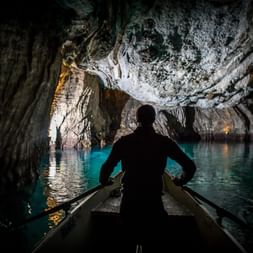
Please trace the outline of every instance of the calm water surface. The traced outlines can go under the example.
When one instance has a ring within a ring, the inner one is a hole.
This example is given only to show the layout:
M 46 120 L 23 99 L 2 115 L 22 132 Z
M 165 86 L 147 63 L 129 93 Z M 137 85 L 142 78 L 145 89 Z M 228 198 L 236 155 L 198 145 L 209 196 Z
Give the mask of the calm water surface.
M 193 180 L 187 184 L 188 186 L 212 201 L 253 225 L 253 144 L 235 143 L 211 143 L 183 144 L 179 145 L 195 162 L 197 166 L 197 171 Z M 84 151 L 68 150 L 61 152 L 52 152 L 41 161 L 41 176 L 32 189 L 27 189 L 27 193 L 13 196 L 1 204 L 0 219 L 2 223 L 17 222 L 37 214 L 45 210 L 77 196 L 86 190 L 98 184 L 98 177 L 101 165 L 107 157 L 110 151 L 110 147 L 102 149 L 94 149 L 91 151 Z M 59 212 L 29 224 L 23 229 L 18 231 L 21 245 L 23 252 L 30 252 L 33 246 L 53 227 L 64 217 L 64 212 Z M 253 240 L 252 231 L 240 228 L 235 224 L 224 218 L 224 224 L 233 235 L 251 251 Z M 181 169 L 176 163 L 169 159 L 167 165 L 168 170 L 171 174 L 176 175 L 180 173 Z M 120 163 L 115 170 L 114 174 L 120 170 Z M 211 214 L 216 214 L 210 209 Z

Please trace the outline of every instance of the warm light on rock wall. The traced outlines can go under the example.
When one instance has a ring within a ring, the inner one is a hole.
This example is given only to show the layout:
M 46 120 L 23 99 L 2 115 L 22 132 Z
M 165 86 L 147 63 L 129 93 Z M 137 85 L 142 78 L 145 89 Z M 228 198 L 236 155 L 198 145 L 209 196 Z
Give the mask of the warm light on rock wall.
M 70 66 L 67 66 L 69 65 L 63 63 L 61 67 L 61 71 L 54 95 L 52 104 L 51 109 L 50 115 L 52 116 L 54 113 L 56 109 L 58 101 L 60 96 L 62 96 L 62 92 L 65 84 L 70 75 Z
M 225 126 L 223 129 L 223 130 L 226 136 L 227 135 L 228 135 L 230 131 L 230 127 L 229 126 Z
M 52 106 L 51 115 L 51 121 L 49 129 L 49 133 L 50 139 L 51 144 L 55 143 L 57 134 L 57 127 L 58 129 L 58 133 L 65 137 L 65 141 L 61 144 L 67 147 L 74 147 L 79 137 L 78 122 L 83 121 L 79 124 L 83 124 L 85 125 L 83 112 L 85 115 L 86 105 L 78 103 L 80 96 L 89 96 L 91 90 L 88 88 L 84 88 L 84 79 L 85 73 L 71 66 L 62 65 L 62 71 L 54 97 L 54 102 Z M 72 115 L 74 110 L 76 112 L 75 117 L 72 116 L 71 119 L 66 119 L 66 117 Z

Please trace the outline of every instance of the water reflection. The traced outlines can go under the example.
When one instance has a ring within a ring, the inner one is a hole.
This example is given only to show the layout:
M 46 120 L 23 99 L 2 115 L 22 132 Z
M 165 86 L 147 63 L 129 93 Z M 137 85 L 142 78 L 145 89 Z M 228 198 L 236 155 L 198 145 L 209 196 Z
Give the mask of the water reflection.
M 50 157 L 48 166 L 44 169 L 44 179 L 46 196 L 55 201 L 55 204 L 58 204 L 68 200 L 78 195 L 84 191 L 87 187 L 86 177 L 84 171 L 84 165 L 82 161 L 80 161 L 79 154 L 74 150 L 63 151 L 65 152 L 58 151 L 50 153 Z
M 59 168 L 60 168 L 62 156 L 62 151 L 56 150 L 55 153 L 55 159 L 56 167 Z
M 201 143 L 195 144 L 183 143 L 179 146 L 194 160 L 197 166 L 197 171 L 193 180 L 188 185 L 207 198 L 238 216 L 253 224 L 253 144 L 233 143 Z M 6 205 L 2 204 L 0 213 L 2 220 L 13 220 L 17 219 L 22 220 L 30 215 L 35 215 L 43 211 L 56 206 L 79 195 L 86 190 L 98 184 L 98 176 L 101 165 L 106 159 L 111 149 L 109 147 L 102 149 L 96 149 L 85 151 L 68 150 L 62 151 L 52 152 L 42 160 L 41 167 L 41 176 L 34 188 L 30 189 L 30 195 L 16 196 L 6 201 Z M 64 212 L 60 211 L 59 212 L 29 224 L 22 233 L 20 231 L 20 236 L 24 237 L 23 241 L 30 250 L 35 243 L 64 217 Z M 247 232 L 243 233 L 231 223 L 228 223 L 235 236 L 242 240 L 253 240 L 251 234 Z M 172 174 L 179 174 L 181 170 L 180 166 L 168 158 L 167 167 Z M 114 173 L 115 174 L 120 168 L 120 163 Z
M 230 211 L 236 215 L 252 223 L 253 195 L 253 153 L 252 144 L 236 143 L 200 143 L 195 144 L 184 143 L 180 144 L 181 148 L 194 160 L 198 168 L 195 177 L 189 184 L 193 189 L 220 206 Z M 67 150 L 63 152 L 55 152 L 50 154 L 49 164 L 45 170 L 44 177 L 44 181 L 47 199 L 47 207 L 51 207 L 68 200 L 76 196 L 97 184 L 100 167 L 107 157 L 110 151 L 110 147 L 103 149 L 95 149 L 91 151 L 85 151 Z M 172 160 L 168 159 L 167 167 L 172 174 L 176 175 L 182 172 L 179 165 Z M 228 225 L 237 237 L 242 237 L 240 241 L 247 240 L 245 234 L 243 235 L 234 224 L 228 223 Z M 49 217 L 50 227 L 56 224 L 62 217 L 62 212 L 53 217 Z M 120 164 L 115 172 L 120 169 Z
M 57 225 L 64 217 L 64 215 L 65 215 L 63 210 L 62 210 L 55 212 L 51 214 L 50 213 L 48 217 L 49 223 L 49 229 Z M 47 206 L 50 208 L 46 209 L 45 210 L 45 211 L 52 208 L 57 206 L 57 203 L 55 199 L 50 197 L 48 197 L 47 200 Z
M 253 225 L 253 214 L 252 216 L 253 207 L 253 145 L 248 143 L 236 143 L 230 144 L 214 143 L 210 144 L 206 143 L 199 143 L 198 145 L 194 145 L 194 158 L 198 169 L 194 178 L 189 184 L 192 188 L 218 205 L 226 209 L 247 222 Z M 225 224 L 236 238 L 244 244 L 251 245 L 252 247 L 253 235 L 250 231 L 243 231 L 239 226 L 232 222 L 225 220 Z
M 106 159 L 110 151 L 110 146 L 102 150 L 100 149 L 87 150 L 81 151 L 73 150 L 55 151 L 50 153 L 49 156 L 48 162 L 44 162 L 42 165 L 42 170 L 43 174 L 42 180 L 44 185 L 44 189 L 46 197 L 54 200 L 55 204 L 59 204 L 69 200 L 77 196 L 82 193 L 86 190 L 98 184 L 98 176 L 100 168 L 102 164 Z M 115 174 L 120 168 L 120 164 L 115 171 Z M 47 208 L 51 207 L 48 204 L 46 207 Z

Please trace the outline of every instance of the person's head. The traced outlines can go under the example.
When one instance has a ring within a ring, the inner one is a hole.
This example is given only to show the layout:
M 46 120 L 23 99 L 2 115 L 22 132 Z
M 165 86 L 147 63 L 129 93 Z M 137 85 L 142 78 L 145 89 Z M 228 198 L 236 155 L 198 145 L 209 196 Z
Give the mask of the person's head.
M 137 122 L 138 122 L 143 126 L 151 126 L 155 120 L 156 114 L 154 108 L 150 105 L 146 104 L 139 107 L 136 114 Z

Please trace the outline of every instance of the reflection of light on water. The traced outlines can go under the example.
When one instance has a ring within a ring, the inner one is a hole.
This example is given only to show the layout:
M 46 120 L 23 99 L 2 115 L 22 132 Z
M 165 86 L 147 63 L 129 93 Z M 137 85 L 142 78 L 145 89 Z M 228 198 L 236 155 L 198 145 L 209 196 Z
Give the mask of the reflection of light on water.
M 252 163 L 253 159 L 253 144 L 233 143 L 200 143 L 196 144 L 185 144 L 181 146 L 184 150 L 195 162 L 198 168 L 192 181 L 188 182 L 190 187 L 215 203 L 239 216 L 243 217 L 247 221 L 253 224 L 253 183 Z M 94 149 L 87 151 L 64 150 L 63 152 L 52 152 L 44 161 L 41 168 L 41 176 L 39 180 L 41 187 L 37 187 L 30 202 L 33 214 L 37 214 L 44 210 L 52 207 L 79 195 L 86 190 L 98 184 L 99 173 L 101 165 L 106 159 L 111 149 L 109 147 L 102 149 Z M 36 224 L 32 227 L 28 226 L 27 233 L 31 245 L 47 233 L 50 228 L 56 224 L 59 220 L 64 218 L 65 213 L 62 211 L 51 215 L 48 220 L 44 219 L 46 223 Z M 239 238 L 239 233 L 237 228 L 229 228 L 232 234 L 241 241 L 247 243 L 248 240 L 252 246 L 253 235 L 247 233 L 245 237 Z M 173 160 L 168 159 L 167 167 L 174 173 L 181 172 L 181 166 L 178 166 Z M 20 208 L 15 211 L 20 213 Z M 37 237 L 32 237 L 35 233 Z M 224 169 L 227 166 L 228 170 Z
M 44 172 L 44 175 L 47 179 L 46 184 L 46 188 L 48 192 L 47 195 L 53 198 L 59 204 L 72 198 L 83 192 L 87 188 L 84 172 L 83 163 L 80 162 L 78 152 L 69 150 L 64 152 L 54 152 L 50 153 L 49 165 L 47 169 L 47 173 Z
M 56 166 L 51 166 L 50 165 L 49 170 L 48 176 L 51 177 L 55 177 L 56 175 Z
M 224 157 L 222 158 L 224 158 L 228 157 L 229 153 L 229 147 L 227 143 L 226 143 L 222 145 L 222 152 Z
M 51 214 L 50 213 L 48 217 L 49 223 L 49 228 L 51 228 L 58 224 L 59 224 L 59 223 L 62 219 L 64 216 L 64 211 L 60 210 L 60 211 L 55 212 Z M 54 207 L 57 206 L 57 203 L 55 199 L 51 197 L 48 197 L 47 199 L 47 203 L 48 209 L 45 210 L 45 211 Z M 52 224 L 54 225 L 51 225 Z
M 221 148 L 222 152 L 223 162 L 223 169 L 226 171 L 230 169 L 231 165 L 231 161 L 229 157 L 230 156 L 229 152 L 230 154 L 229 150 L 229 146 L 226 142 L 225 144 L 222 144 Z M 224 174 L 223 176 L 225 176 Z
M 44 176 L 47 180 L 46 181 L 45 189 L 46 189 L 45 193 L 47 197 L 46 203 L 47 205 L 46 211 L 64 202 L 69 200 L 83 192 L 86 187 L 85 181 L 83 173 L 83 163 L 79 163 L 78 154 L 76 151 L 67 151 L 65 152 L 54 152 L 50 153 L 49 162 L 47 169 L 43 172 Z M 58 224 L 64 218 L 65 212 L 62 210 L 56 212 L 49 215 L 48 218 L 49 224 L 49 228 L 51 228 Z

